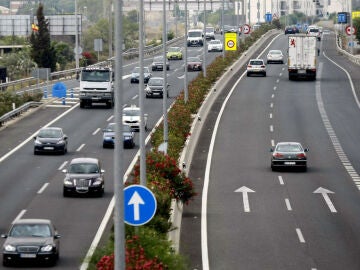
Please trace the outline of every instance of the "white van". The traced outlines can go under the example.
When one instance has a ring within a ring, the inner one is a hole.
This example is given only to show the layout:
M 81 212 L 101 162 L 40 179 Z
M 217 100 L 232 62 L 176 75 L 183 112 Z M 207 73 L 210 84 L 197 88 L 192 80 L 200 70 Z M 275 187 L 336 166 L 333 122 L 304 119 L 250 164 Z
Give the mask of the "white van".
M 202 29 L 191 29 L 188 31 L 187 38 L 187 46 L 203 46 L 204 40 L 204 34 Z

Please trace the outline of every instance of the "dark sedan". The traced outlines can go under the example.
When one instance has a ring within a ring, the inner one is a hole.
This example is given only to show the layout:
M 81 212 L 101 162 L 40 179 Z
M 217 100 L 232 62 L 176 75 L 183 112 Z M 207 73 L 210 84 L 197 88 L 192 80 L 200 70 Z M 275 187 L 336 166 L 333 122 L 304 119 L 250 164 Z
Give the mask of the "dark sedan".
M 60 236 L 53 225 L 50 220 L 44 219 L 17 219 L 12 225 L 8 233 L 6 234 L 2 234 L 1 237 L 6 239 L 2 249 L 3 255 L 3 266 L 9 266 L 18 263 L 27 264 L 37 262 L 53 266 L 59 258 L 59 248 L 60 244 L 59 241 Z
M 135 67 L 132 72 L 131 75 L 130 82 L 133 83 L 139 83 L 140 71 L 140 67 Z M 144 67 L 143 71 L 144 77 L 144 83 L 147 83 L 150 78 L 152 75 L 148 67 Z
M 299 168 L 306 172 L 307 168 L 307 157 L 306 153 L 308 152 L 308 148 L 303 148 L 301 144 L 297 142 L 279 142 L 275 147 L 275 149 L 271 149 L 272 154 L 271 157 L 271 168 L 273 171 L 279 168 Z
M 66 197 L 72 194 L 75 195 L 87 195 L 92 194 L 96 195 L 100 197 L 104 194 L 104 170 L 102 169 L 100 161 L 96 158 L 87 158 L 75 158 L 71 160 L 68 169 L 64 169 L 65 176 L 63 188 L 63 196 Z
M 156 56 L 153 58 L 152 67 L 152 71 L 156 71 L 158 70 L 162 71 L 163 70 L 164 62 L 164 57 L 162 56 Z M 170 65 L 168 60 L 166 58 L 166 70 L 170 70 Z
M 115 123 L 109 123 L 107 127 L 103 130 L 103 148 L 107 148 L 109 147 L 113 148 L 115 143 Z M 134 137 L 135 137 L 134 132 L 130 126 L 128 125 L 123 124 L 123 131 L 122 129 L 123 135 L 123 147 L 126 148 L 134 148 L 135 144 Z
M 46 128 L 42 128 L 34 138 L 34 153 L 35 155 L 39 153 L 58 153 L 65 154 L 67 151 L 68 141 L 68 137 L 64 134 L 62 129 L 58 127 L 44 127 Z
M 200 58 L 198 57 L 188 57 L 187 60 L 187 70 L 190 71 L 201 71 L 202 69 L 202 62 Z

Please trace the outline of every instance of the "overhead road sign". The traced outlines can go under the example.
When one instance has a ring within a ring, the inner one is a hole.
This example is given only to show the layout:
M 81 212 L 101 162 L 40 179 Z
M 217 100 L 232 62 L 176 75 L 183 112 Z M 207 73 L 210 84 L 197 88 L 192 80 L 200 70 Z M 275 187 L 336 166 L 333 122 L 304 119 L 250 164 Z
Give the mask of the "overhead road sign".
M 134 226 L 140 226 L 147 223 L 152 219 L 155 214 L 157 206 L 156 198 L 152 192 L 147 187 L 140 185 L 132 185 L 124 188 L 124 208 L 125 216 L 124 214 L 125 223 Z

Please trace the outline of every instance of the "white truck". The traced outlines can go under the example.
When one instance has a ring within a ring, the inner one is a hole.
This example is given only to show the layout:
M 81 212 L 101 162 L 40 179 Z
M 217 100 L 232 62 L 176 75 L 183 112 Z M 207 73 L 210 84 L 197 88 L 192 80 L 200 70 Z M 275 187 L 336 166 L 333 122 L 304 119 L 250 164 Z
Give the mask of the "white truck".
M 91 106 L 95 103 L 105 103 L 108 108 L 113 107 L 114 103 L 114 75 L 113 71 L 111 67 L 86 67 L 81 70 L 80 77 L 80 90 L 79 94 L 80 104 L 80 108 L 84 108 L 86 106 Z
M 303 78 L 307 79 L 316 80 L 317 62 L 317 57 L 318 53 L 316 37 L 303 34 L 298 34 L 294 35 L 288 35 L 288 68 L 289 80 L 293 80 L 299 78 Z
M 202 29 L 189 29 L 187 35 L 187 45 L 188 47 L 193 46 L 203 46 L 204 42 L 204 34 Z

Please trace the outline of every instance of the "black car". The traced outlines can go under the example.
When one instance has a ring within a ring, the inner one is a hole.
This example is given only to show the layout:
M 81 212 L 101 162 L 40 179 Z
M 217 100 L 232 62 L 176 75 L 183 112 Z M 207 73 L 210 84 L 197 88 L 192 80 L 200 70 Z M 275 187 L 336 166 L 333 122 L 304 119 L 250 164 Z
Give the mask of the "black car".
M 107 127 L 103 129 L 103 148 L 107 148 L 109 147 L 113 148 L 115 143 L 115 123 L 109 123 Z M 135 134 L 133 130 L 129 125 L 123 124 L 123 147 L 126 148 L 134 148 L 135 144 Z
M 156 71 L 160 70 L 161 71 L 163 70 L 164 62 L 164 57 L 162 56 L 156 56 L 153 58 L 152 67 L 152 71 Z M 170 70 L 170 65 L 167 59 L 166 60 L 166 70 Z
M 271 168 L 273 171 L 279 168 L 299 168 L 306 172 L 307 168 L 307 157 L 306 152 L 308 152 L 308 148 L 303 148 L 301 144 L 297 142 L 278 142 L 275 148 L 270 150 L 271 154 Z
M 140 71 L 140 67 L 135 67 L 132 72 L 131 75 L 130 82 L 133 83 L 139 83 Z M 152 76 L 148 67 L 144 67 L 143 69 L 144 79 L 144 83 L 147 83 L 151 76 Z
M 67 151 L 68 142 L 68 138 L 66 134 L 64 134 L 62 128 L 56 127 L 44 127 L 46 128 L 42 128 L 34 138 L 34 153 L 35 155 L 39 153 L 58 153 L 65 154 Z
M 96 195 L 100 197 L 104 194 L 104 170 L 102 169 L 100 161 L 96 158 L 73 158 L 70 163 L 68 169 L 64 169 L 65 177 L 63 187 L 63 196 L 66 197 L 71 194 L 76 195 Z
M 45 263 L 48 265 L 55 265 L 59 257 L 59 249 L 60 245 L 59 240 L 60 236 L 51 221 L 47 219 L 17 219 L 12 225 L 8 233 L 6 234 L 2 234 L 1 237 L 6 239 L 3 245 L 2 251 L 3 253 L 3 266 L 10 266 L 19 263 L 25 264 L 32 263 Z
M 152 77 L 147 84 L 145 90 L 146 98 L 151 97 L 158 97 L 162 98 L 163 97 L 164 89 L 164 79 L 161 77 Z M 169 97 L 169 89 L 168 89 L 170 85 L 167 82 L 166 93 L 167 97 Z

